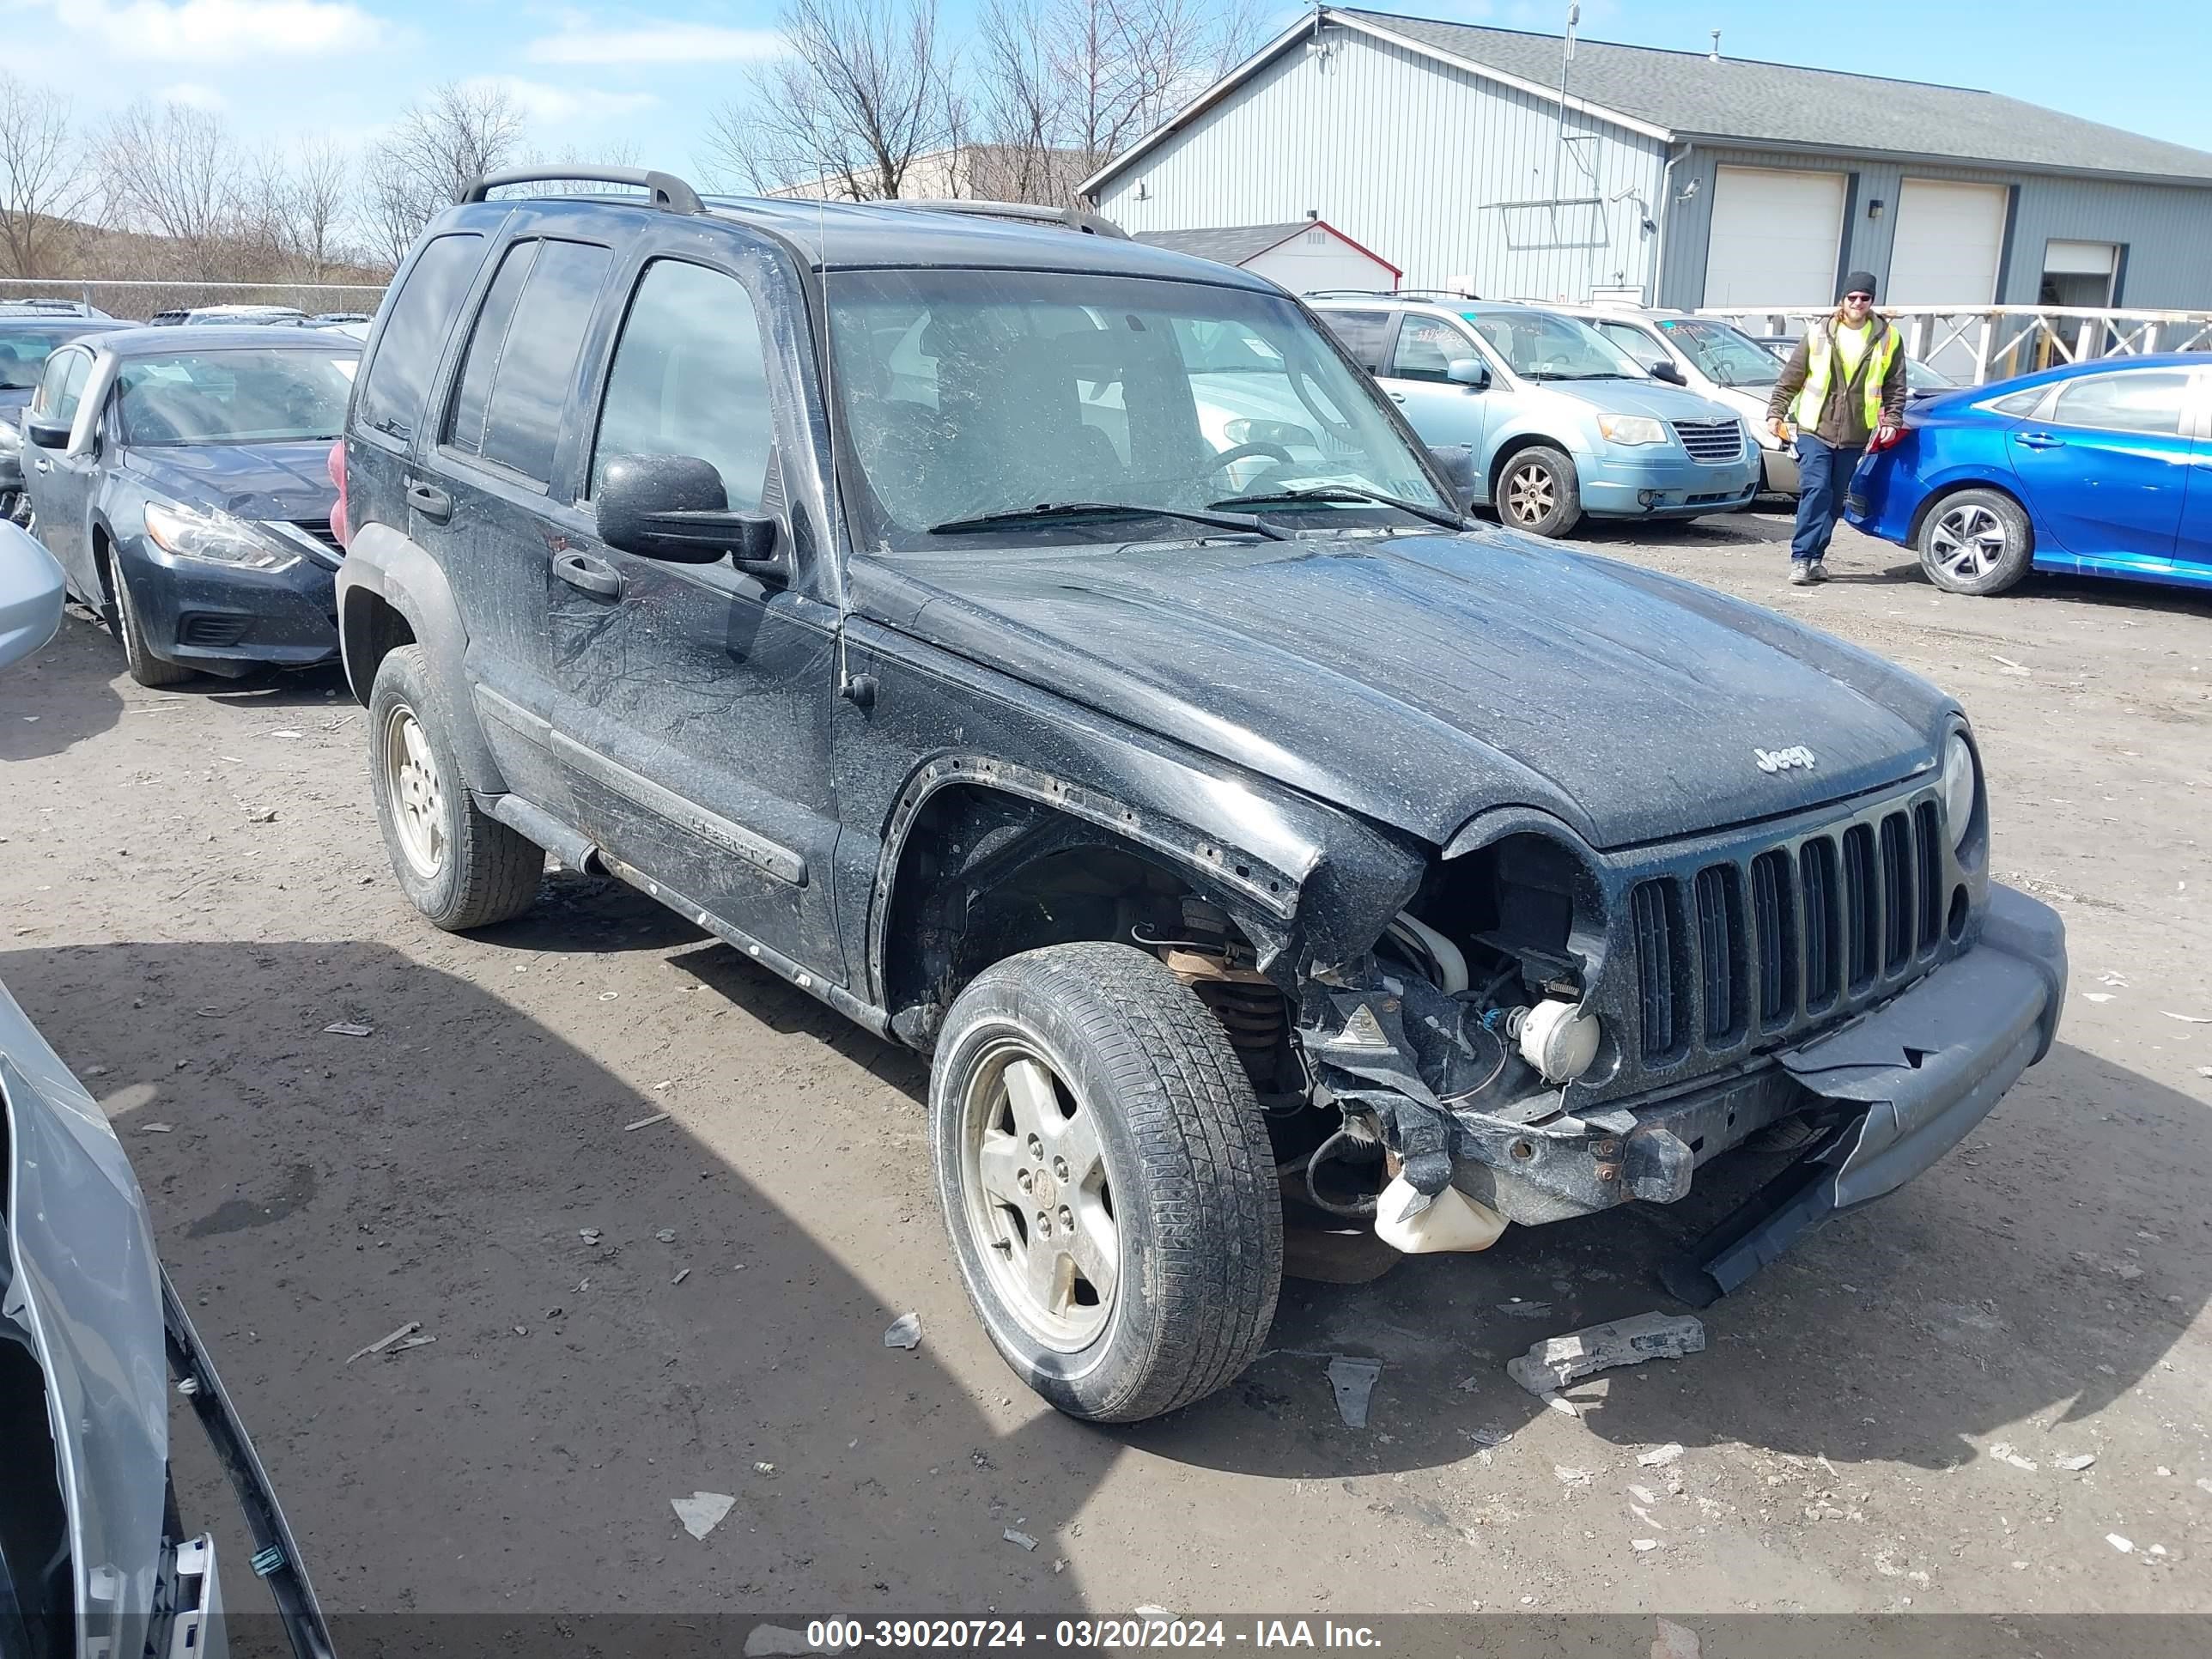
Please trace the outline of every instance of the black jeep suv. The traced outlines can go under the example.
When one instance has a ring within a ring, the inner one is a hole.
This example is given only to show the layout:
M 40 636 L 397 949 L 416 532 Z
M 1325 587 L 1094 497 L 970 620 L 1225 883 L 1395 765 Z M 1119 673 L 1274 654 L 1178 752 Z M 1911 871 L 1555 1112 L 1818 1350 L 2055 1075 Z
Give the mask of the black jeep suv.
M 1668 1275 L 1680 1296 L 1710 1301 L 1824 1215 L 1896 1188 L 1956 1142 L 2053 1040 L 2066 971 L 2058 919 L 1990 878 L 1988 811 L 1971 729 L 1951 699 L 1885 661 L 1694 585 L 1462 521 L 1463 457 L 1431 455 L 1296 299 L 1249 274 L 1136 245 L 1097 222 L 1031 210 L 706 199 L 665 173 L 590 173 L 632 193 L 494 198 L 545 174 L 488 179 L 427 228 L 374 322 L 343 440 L 343 653 L 368 719 L 372 788 L 399 883 L 436 925 L 471 929 L 529 906 L 548 850 L 633 884 L 877 1033 L 933 1054 L 932 1146 L 957 1265 L 994 1342 L 1032 1388 L 1073 1415 L 1129 1421 L 1221 1387 L 1262 1349 L 1278 1293 L 1285 1210 L 1359 1218 L 1400 1249 L 1481 1249 L 1504 1228 L 1684 1195 L 1698 1167 L 1763 1130 L 1800 1155 Z

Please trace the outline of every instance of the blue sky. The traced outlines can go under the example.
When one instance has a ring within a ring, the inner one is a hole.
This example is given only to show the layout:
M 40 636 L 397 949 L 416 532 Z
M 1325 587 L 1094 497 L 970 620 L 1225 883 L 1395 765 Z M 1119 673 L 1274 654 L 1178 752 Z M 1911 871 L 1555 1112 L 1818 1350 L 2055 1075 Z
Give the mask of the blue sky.
M 537 144 L 549 154 L 627 142 L 649 163 L 692 170 L 708 110 L 742 89 L 746 64 L 775 49 L 773 0 L 731 4 L 648 0 L 641 7 L 495 3 L 495 0 L 0 0 L 10 23 L 9 66 L 18 76 L 67 84 L 85 116 L 143 93 L 220 109 L 245 137 L 280 142 L 312 132 L 364 143 L 412 95 L 440 80 L 495 77 L 531 115 Z M 1828 9 L 1759 0 L 1583 0 L 1583 36 L 1703 52 L 1718 27 L 1724 53 L 1980 87 L 2212 151 L 2212 108 L 2202 89 L 2212 16 L 2203 0 L 2133 0 L 2108 12 L 2068 0 L 2009 0 L 2000 14 L 1978 0 L 1850 0 Z M 1565 19 L 1565 0 L 1435 0 L 1398 10 L 1556 33 Z M 944 0 L 948 23 L 963 28 L 975 0 Z M 1870 136 L 1883 137 L 1879 111 L 1869 112 Z

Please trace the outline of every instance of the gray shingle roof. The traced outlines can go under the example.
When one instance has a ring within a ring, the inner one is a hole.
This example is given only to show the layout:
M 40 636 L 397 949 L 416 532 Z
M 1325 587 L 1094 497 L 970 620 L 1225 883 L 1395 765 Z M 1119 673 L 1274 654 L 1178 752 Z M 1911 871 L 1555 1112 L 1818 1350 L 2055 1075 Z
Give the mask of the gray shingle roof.
M 1310 228 L 1310 222 L 1302 221 L 1282 224 L 1233 228 L 1212 228 L 1141 233 L 1133 239 L 1148 245 L 1235 266 L 1285 241 Z
M 2106 172 L 2212 181 L 2212 154 L 2147 137 L 1987 92 L 1767 63 L 1579 40 L 1569 79 L 1569 95 L 1678 134 L 1849 150 L 1880 150 L 2090 173 Z M 1561 64 L 1561 37 L 1348 9 L 1343 15 L 1540 86 L 1557 87 Z

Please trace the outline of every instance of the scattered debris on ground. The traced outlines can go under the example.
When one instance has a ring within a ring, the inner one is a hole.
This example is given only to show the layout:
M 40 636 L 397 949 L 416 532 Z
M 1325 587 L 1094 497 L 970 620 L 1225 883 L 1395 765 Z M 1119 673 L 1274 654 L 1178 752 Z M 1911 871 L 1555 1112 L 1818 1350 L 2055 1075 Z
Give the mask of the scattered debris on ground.
M 2117 1551 L 2124 1554 L 2133 1553 L 2135 1547 L 2131 1540 L 2116 1533 L 2107 1533 L 2106 1540 Z
M 362 1357 L 381 1353 L 421 1330 L 420 1321 L 411 1321 L 383 1337 L 349 1355 L 345 1363 L 350 1364 Z
M 910 1312 L 899 1317 L 884 1332 L 883 1341 L 885 1347 L 910 1350 L 918 1346 L 921 1340 L 921 1324 L 918 1313 Z
M 1327 1372 L 1342 1421 L 1348 1428 L 1363 1429 L 1368 1426 L 1370 1403 L 1373 1389 L 1382 1368 L 1380 1359 L 1339 1354 L 1329 1358 Z
M 323 1030 L 325 1034 L 358 1037 L 367 1037 L 374 1035 L 373 1028 L 365 1024 L 350 1022 L 337 1022 L 327 1025 Z
M 1541 1395 L 1604 1370 L 1637 1364 L 1656 1358 L 1679 1358 L 1704 1350 L 1706 1345 L 1703 1323 L 1692 1316 L 1671 1316 L 1653 1312 L 1589 1328 L 1561 1336 L 1540 1340 L 1506 1366 L 1510 1376 L 1530 1394 Z
M 1003 1533 L 1004 1540 L 1016 1545 L 1025 1551 L 1034 1552 L 1037 1547 L 1037 1541 L 1034 1537 L 1012 1528 L 1006 1528 Z
M 735 1498 L 731 1495 L 696 1490 L 689 1498 L 677 1498 L 671 1500 L 673 1510 L 685 1529 L 696 1540 L 703 1540 L 720 1524 L 734 1505 Z
M 1990 1445 L 1989 1454 L 1992 1458 L 2021 1470 L 2031 1472 L 2037 1472 L 2039 1467 L 2036 1462 L 2021 1455 L 2008 1443 L 1997 1442 Z
M 2091 1467 L 2097 1461 L 2095 1454 L 2081 1454 L 2055 1459 L 2055 1468 L 2069 1472 L 2080 1472 Z
M 755 1626 L 748 1633 L 742 1650 L 748 1659 L 793 1659 L 822 1651 L 819 1644 L 810 1644 L 804 1632 L 768 1624 Z
M 1638 1455 L 1638 1462 L 1644 1467 L 1661 1467 L 1673 1462 L 1684 1455 L 1685 1447 L 1678 1443 L 1668 1443 Z
M 665 1112 L 661 1112 L 638 1120 L 623 1126 L 625 1133 L 632 1132 L 665 1121 L 668 1121 L 671 1115 Z

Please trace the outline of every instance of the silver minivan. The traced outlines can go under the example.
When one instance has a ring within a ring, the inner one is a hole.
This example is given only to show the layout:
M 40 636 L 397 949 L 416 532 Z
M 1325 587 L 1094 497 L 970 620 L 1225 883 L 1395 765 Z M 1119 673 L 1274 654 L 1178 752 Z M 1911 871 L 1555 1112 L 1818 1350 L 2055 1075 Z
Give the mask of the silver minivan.
M 1308 303 L 1398 404 L 1419 436 L 1431 447 L 1469 446 L 1475 455 L 1475 501 L 1490 502 L 1507 526 L 1550 538 L 1567 534 L 1582 518 L 1677 520 L 1741 509 L 1754 500 L 1762 477 L 1756 444 L 1737 411 L 1661 380 L 1583 322 L 1549 308 L 1525 304 L 1377 295 L 1314 295 Z

